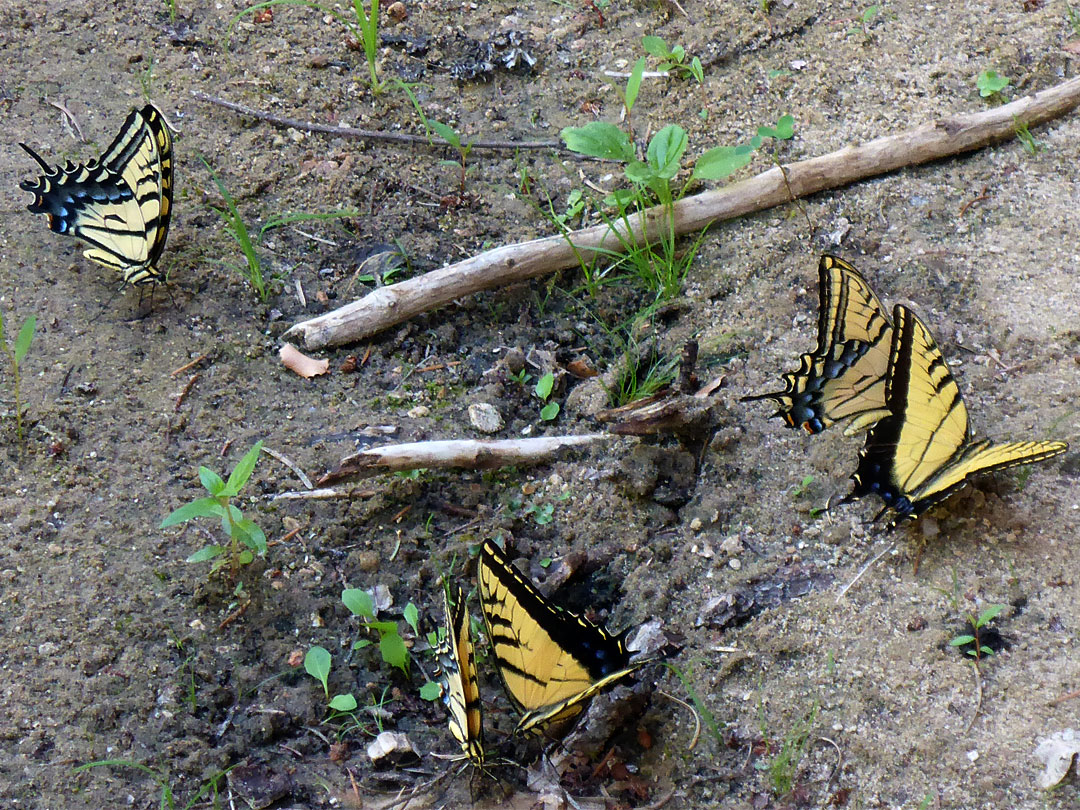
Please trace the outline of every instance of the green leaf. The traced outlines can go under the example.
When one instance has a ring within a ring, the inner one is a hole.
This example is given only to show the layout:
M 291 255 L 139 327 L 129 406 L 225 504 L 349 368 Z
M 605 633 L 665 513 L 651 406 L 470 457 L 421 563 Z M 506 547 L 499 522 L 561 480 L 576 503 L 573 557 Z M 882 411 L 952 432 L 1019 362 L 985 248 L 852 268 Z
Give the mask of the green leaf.
M 699 83 L 702 84 L 704 80 L 703 66 L 699 58 L 696 56 L 691 60 L 690 72 Z
M 236 465 L 230 474 L 228 481 L 222 494 L 231 497 L 237 495 L 250 478 L 256 465 L 264 442 L 259 439 L 255 444 Z
M 592 122 L 583 127 L 566 127 L 559 133 L 568 149 L 577 153 L 599 158 L 616 160 L 626 163 L 634 158 L 634 149 L 626 133 L 612 124 L 598 121 Z
M 460 135 L 454 129 L 447 125 L 434 120 L 429 120 L 429 125 L 436 135 L 446 141 L 457 150 L 461 145 Z
M 420 635 L 418 628 L 418 608 L 410 601 L 406 606 L 403 612 L 404 618 L 407 623 L 412 629 L 416 635 Z
M 198 470 L 199 479 L 205 489 L 215 496 L 221 495 L 225 487 L 225 483 L 217 473 L 204 466 L 200 466 Z
M 336 711 L 345 712 L 351 712 L 355 710 L 358 705 L 355 697 L 351 694 L 340 694 L 333 697 L 329 702 L 329 708 Z
M 351 649 L 355 651 L 362 649 L 372 645 L 373 643 L 370 639 L 362 639 L 355 641 Z
M 995 618 L 1005 609 L 1006 605 L 1002 604 L 995 604 L 983 611 L 979 616 L 975 625 L 978 628 L 987 624 Z
M 791 115 L 786 114 L 778 119 L 775 127 L 770 127 L 762 126 L 758 128 L 758 136 L 763 138 L 768 137 L 783 140 L 790 139 L 793 135 L 793 128 L 794 120 Z
M 249 519 L 244 519 L 234 524 L 234 530 L 242 533 L 238 539 L 261 556 L 266 554 L 267 548 L 267 540 L 262 529 Z
M 779 77 L 790 76 L 793 74 L 790 70 L 781 68 L 782 69 L 772 69 L 768 71 L 767 76 L 770 79 L 774 79 Z
M 737 147 L 725 146 L 716 147 L 707 151 L 700 156 L 694 166 L 693 177 L 699 179 L 714 180 L 726 178 L 749 163 L 752 158 L 752 150 L 743 145 Z
M 875 4 L 870 6 L 864 10 L 861 16 L 861 21 L 865 24 L 870 22 L 879 12 L 879 6 Z
M 539 564 L 541 568 L 546 569 L 550 566 L 553 561 L 551 557 L 545 557 L 540 560 Z
M 990 647 L 984 645 L 980 647 L 980 650 L 983 655 L 991 656 L 995 654 L 993 649 L 989 648 Z
M 175 510 L 164 518 L 159 528 L 165 528 L 179 524 L 198 517 L 219 517 L 225 514 L 224 508 L 217 500 L 211 497 L 204 497 L 187 504 Z
M 686 52 L 684 47 L 680 45 L 676 45 L 670 52 L 672 57 L 675 62 L 680 63 L 684 61 Z
M 328 698 L 328 678 L 331 668 L 331 654 L 324 648 L 320 646 L 312 646 L 305 655 L 304 664 L 306 672 L 322 684 L 326 695 Z
M 24 322 L 19 332 L 14 344 L 14 356 L 16 364 L 21 363 L 29 350 L 36 326 L 36 316 L 30 315 Z
M 976 639 L 971 635 L 961 635 L 951 640 L 948 645 L 957 647 L 972 643 Z
M 208 545 L 186 558 L 186 562 L 191 563 L 197 563 L 211 560 L 220 555 L 225 551 L 224 547 L 217 545 Z
M 686 131 L 677 125 L 669 124 L 656 133 L 650 141 L 646 153 L 649 162 L 659 176 L 665 179 L 671 179 L 679 171 L 679 162 L 688 145 L 688 139 Z
M 650 55 L 662 59 L 669 55 L 669 51 L 666 43 L 664 39 L 658 36 L 650 35 L 642 36 L 642 48 Z
M 986 70 L 978 75 L 976 82 L 981 97 L 986 98 L 998 93 L 1003 90 L 1011 83 L 1007 77 L 1001 76 L 995 71 L 991 70 Z
M 552 373 L 548 372 L 541 377 L 536 384 L 535 388 L 535 392 L 538 397 L 543 400 L 547 400 L 553 390 L 554 378 Z
M 363 617 L 370 620 L 374 618 L 375 614 L 374 603 L 370 594 L 363 590 L 359 589 L 347 589 L 342 592 L 341 597 L 342 601 L 349 611 L 355 615 Z
M 237 560 L 240 565 L 247 565 L 254 561 L 254 554 L 249 550 L 244 548 L 237 556 Z
M 433 701 L 437 700 L 442 696 L 443 688 L 441 684 L 437 682 L 429 681 L 422 686 L 419 693 L 422 700 Z
M 408 666 L 409 654 L 403 639 L 397 633 L 395 627 L 395 632 L 382 635 L 379 644 L 381 656 L 384 662 L 400 669 L 408 676 Z
M 540 418 L 544 421 L 552 421 L 557 417 L 560 410 L 559 402 L 549 402 L 540 410 Z
M 624 171 L 626 176 L 631 182 L 644 185 L 649 183 L 657 175 L 653 167 L 642 161 L 634 160 L 627 164 Z
M 646 64 L 646 60 L 643 55 L 636 62 L 631 71 L 627 82 L 624 100 L 626 109 L 628 113 L 632 110 L 638 96 L 642 79 Z M 631 158 L 632 156 L 632 146 L 631 148 Z

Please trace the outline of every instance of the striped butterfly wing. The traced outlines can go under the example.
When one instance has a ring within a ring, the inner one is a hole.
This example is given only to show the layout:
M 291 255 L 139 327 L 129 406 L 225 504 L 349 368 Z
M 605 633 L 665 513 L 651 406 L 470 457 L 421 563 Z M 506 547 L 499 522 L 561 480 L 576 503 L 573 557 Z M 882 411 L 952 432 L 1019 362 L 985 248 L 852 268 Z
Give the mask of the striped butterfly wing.
M 790 427 L 799 427 L 811 434 L 820 432 L 836 422 L 851 419 L 844 433 L 850 435 L 865 429 L 889 413 L 885 408 L 885 381 L 892 330 L 882 304 L 865 279 L 852 265 L 837 257 L 825 254 L 819 262 L 819 298 L 818 343 L 815 351 L 801 355 L 799 370 L 783 374 L 784 390 L 746 397 L 742 401 L 772 399 L 780 406 L 772 416 L 781 416 Z
M 459 587 L 444 583 L 445 636 L 436 649 L 436 655 L 440 668 L 439 678 L 442 689 L 442 700 L 448 711 L 450 731 L 462 748 L 463 753 L 474 765 L 483 766 L 485 755 L 483 741 L 482 710 L 470 623 L 463 593 Z M 451 602 L 451 589 L 454 597 Z
M 45 213 L 52 231 L 75 236 L 87 245 L 84 256 L 119 272 L 125 282 L 135 284 L 157 282 L 161 277 L 156 265 L 165 246 L 171 217 L 173 186 L 172 138 L 160 112 L 151 104 L 142 109 L 131 112 L 117 136 L 101 156 L 85 164 L 66 163 L 63 167 L 51 167 L 26 144 L 19 144 L 43 167 L 44 173 L 38 180 L 20 183 L 21 188 L 34 194 L 36 199 L 27 208 L 34 213 Z
M 631 674 L 638 666 L 628 666 L 629 655 L 622 641 L 586 619 L 553 604 L 512 566 L 502 550 L 489 539 L 482 548 L 478 569 L 478 587 L 481 607 L 498 671 L 509 699 L 522 715 L 515 733 L 531 732 L 557 736 L 582 712 L 593 695 Z
M 874 492 L 896 513 L 888 528 L 894 528 L 902 518 L 914 518 L 950 495 L 977 474 L 1042 460 L 1066 451 L 1067 443 L 1054 441 L 1030 441 L 999 444 L 972 440 L 967 411 L 957 384 L 934 339 L 923 323 L 908 309 L 898 304 L 894 310 L 895 331 L 891 346 L 885 398 L 890 415 L 877 423 L 868 433 L 853 480 L 855 485 L 847 500 Z

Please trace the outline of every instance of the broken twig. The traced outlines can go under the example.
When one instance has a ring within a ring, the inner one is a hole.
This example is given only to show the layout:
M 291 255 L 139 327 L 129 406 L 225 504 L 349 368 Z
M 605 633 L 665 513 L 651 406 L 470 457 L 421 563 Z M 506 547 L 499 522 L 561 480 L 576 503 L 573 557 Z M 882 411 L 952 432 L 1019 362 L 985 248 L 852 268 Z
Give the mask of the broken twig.
M 642 242 L 646 236 L 651 243 L 669 225 L 678 235 L 699 231 L 716 222 L 767 209 L 818 192 L 915 165 L 977 149 L 1014 135 L 1017 125 L 1033 126 L 1061 115 L 1080 105 L 1080 76 L 1045 90 L 990 110 L 949 116 L 900 133 L 767 171 L 746 180 L 680 200 L 673 205 L 670 222 L 661 206 L 630 217 L 630 229 L 621 221 L 612 226 L 605 223 L 569 233 L 500 247 L 413 278 L 373 290 L 365 297 L 326 314 L 294 325 L 283 336 L 311 351 L 356 341 L 467 295 L 553 273 Z
M 541 463 L 550 460 L 565 449 L 584 447 L 602 441 L 610 441 L 616 437 L 606 434 L 584 434 L 586 435 L 503 440 L 452 440 L 417 442 L 368 449 L 343 458 L 337 469 L 321 478 L 317 483 L 321 486 L 346 480 L 371 476 L 389 472 L 428 468 L 445 468 L 488 469 L 512 465 Z

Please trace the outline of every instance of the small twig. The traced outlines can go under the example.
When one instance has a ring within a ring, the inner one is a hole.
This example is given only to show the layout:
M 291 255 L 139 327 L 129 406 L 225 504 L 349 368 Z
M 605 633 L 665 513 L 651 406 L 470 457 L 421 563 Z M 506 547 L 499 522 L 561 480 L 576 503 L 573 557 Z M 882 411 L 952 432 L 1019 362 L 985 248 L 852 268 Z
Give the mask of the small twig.
M 262 451 L 286 466 L 294 472 L 304 486 L 309 490 L 313 490 L 313 485 L 308 477 L 297 464 L 290 459 L 279 452 L 265 446 L 263 446 Z
M 700 738 L 701 728 L 701 723 L 699 714 L 695 708 L 689 703 L 677 697 L 662 690 L 657 690 L 659 694 L 677 703 L 685 708 L 692 714 L 695 724 L 695 729 L 690 742 L 687 747 L 687 751 L 692 751 L 695 747 Z
M 963 734 L 967 734 L 971 729 L 980 713 L 983 693 L 982 691 L 981 674 L 977 660 L 972 663 L 975 677 L 977 693 L 977 699 L 975 711 L 969 723 L 965 729 Z M 978 644 L 978 639 L 976 639 L 976 644 Z
M 460 365 L 461 365 L 463 361 L 452 361 L 445 363 L 439 363 L 415 369 L 415 373 L 423 373 L 433 371 L 442 370 Z
M 395 133 L 321 124 L 282 117 L 197 91 L 191 91 L 194 98 L 282 127 L 289 127 L 305 131 L 394 143 L 400 143 L 437 148 L 449 147 L 450 143 L 440 138 L 402 133 Z M 471 148 L 496 150 L 547 149 L 571 154 L 561 142 L 553 140 L 537 141 L 508 141 L 479 139 L 471 142 Z
M 205 353 L 170 373 L 170 377 L 174 378 L 185 371 L 189 370 L 203 361 L 209 358 L 209 353 Z
M 826 785 L 830 784 L 834 779 L 842 764 L 843 760 L 843 755 L 839 746 L 836 742 L 829 738 L 823 736 L 815 738 L 819 741 L 827 743 L 833 747 L 837 754 L 837 761 L 832 770 L 826 782 Z
M 964 203 L 958 214 L 958 218 L 962 218 L 968 209 L 977 202 L 988 200 L 992 197 L 987 193 L 988 187 L 984 186 L 981 193 L 979 195 Z
M 1080 689 L 1063 695 L 1056 698 L 1049 703 L 1050 706 L 1055 706 L 1067 701 L 1080 697 Z
M 85 144 L 87 141 L 75 116 L 66 106 L 59 102 L 53 101 L 49 101 L 49 104 L 62 112 L 70 122 L 77 133 L 80 140 Z
M 235 610 L 223 619 L 218 626 L 218 631 L 225 629 L 230 624 L 243 615 L 251 604 L 250 600 L 243 603 Z
M 302 308 L 307 308 L 307 299 L 300 279 L 295 279 L 295 287 L 298 300 Z
M 618 437 L 608 434 L 586 434 L 570 436 L 499 440 L 449 440 L 416 442 L 372 448 L 347 456 L 341 460 L 336 470 L 323 476 L 318 482 L 321 487 L 344 480 L 367 477 L 384 473 L 422 469 L 459 468 L 477 470 L 548 462 L 564 451 L 610 441 Z
M 836 602 L 839 603 L 844 597 L 847 592 L 878 560 L 895 547 L 895 541 L 874 557 L 865 564 L 851 581 L 842 588 L 837 597 Z
M 323 500 L 365 498 L 374 497 L 379 491 L 368 489 L 363 490 L 351 489 L 320 488 L 307 491 L 293 491 L 280 493 L 272 497 L 272 500 Z
M 201 373 L 195 373 L 188 381 L 176 399 L 174 408 L 174 412 L 179 412 L 182 404 L 198 379 L 201 375 Z

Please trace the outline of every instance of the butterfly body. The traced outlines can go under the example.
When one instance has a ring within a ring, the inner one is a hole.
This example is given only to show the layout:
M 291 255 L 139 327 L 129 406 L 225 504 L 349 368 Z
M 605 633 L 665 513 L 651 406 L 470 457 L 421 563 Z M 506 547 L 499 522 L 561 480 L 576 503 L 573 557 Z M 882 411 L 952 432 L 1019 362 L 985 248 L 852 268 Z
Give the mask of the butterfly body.
M 171 218 L 173 183 L 172 137 L 159 111 L 151 104 L 139 110 L 132 111 L 114 140 L 100 157 L 83 164 L 68 161 L 62 166 L 52 167 L 27 144 L 19 144 L 44 170 L 36 181 L 23 181 L 19 187 L 34 194 L 36 199 L 27 208 L 34 213 L 45 213 L 51 231 L 74 236 L 87 245 L 84 256 L 117 271 L 126 283 L 139 284 L 156 283 L 162 277 L 157 265 L 165 246 Z
M 444 589 L 445 636 L 435 650 L 440 669 L 439 677 L 442 690 L 442 700 L 448 711 L 451 733 L 462 747 L 463 755 L 477 767 L 482 767 L 485 760 L 482 721 L 482 708 L 472 638 L 464 596 L 459 588 L 446 585 Z M 451 589 L 455 598 L 451 602 Z
M 884 379 L 892 330 L 882 304 L 865 279 L 852 265 L 835 256 L 823 255 L 819 263 L 819 297 L 818 344 L 813 352 L 801 355 L 799 370 L 783 374 L 784 390 L 744 397 L 743 401 L 773 399 L 779 408 L 772 416 L 783 418 L 789 427 L 802 429 L 811 434 L 819 433 L 838 421 L 851 420 L 844 432 L 850 435 L 868 427 L 887 413 L 884 407 Z
M 588 702 L 595 694 L 626 678 L 644 663 L 629 664 L 629 655 L 621 636 L 614 636 L 583 617 L 557 606 L 541 594 L 530 581 L 517 572 L 501 549 L 489 539 L 482 547 L 477 576 L 481 607 L 498 671 L 509 699 L 522 715 L 514 733 L 536 733 L 556 737 L 583 712 Z
M 899 304 L 894 309 L 895 331 L 892 338 L 886 380 L 885 404 L 890 413 L 870 428 L 854 475 L 852 492 L 843 500 L 848 501 L 873 493 L 881 497 L 885 505 L 878 517 L 890 508 L 894 514 L 888 526 L 891 530 L 904 518 L 915 518 L 968 483 L 975 475 L 1050 458 L 1068 450 L 1068 444 L 1058 441 L 1024 441 L 996 444 L 987 439 L 974 440 L 960 390 L 928 328 L 910 310 Z

